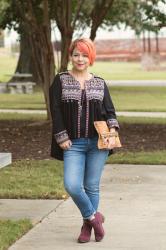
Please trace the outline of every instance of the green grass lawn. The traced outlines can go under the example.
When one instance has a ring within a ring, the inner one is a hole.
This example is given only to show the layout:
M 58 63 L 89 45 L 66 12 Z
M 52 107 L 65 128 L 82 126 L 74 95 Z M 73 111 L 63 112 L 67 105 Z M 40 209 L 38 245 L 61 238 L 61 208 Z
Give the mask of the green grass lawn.
M 144 152 L 145 151 L 138 152 L 132 153 L 134 152 L 125 152 L 121 153 L 119 150 L 119 152 L 114 154 L 108 158 L 107 163 L 114 164 L 143 164 L 148 165 L 146 164 L 155 165 L 166 165 L 166 150 L 160 150 L 162 151 Z
M 149 117 L 124 117 L 120 116 L 119 115 L 118 120 L 121 125 L 121 123 L 130 124 L 156 124 L 160 125 L 162 124 L 166 124 L 166 119 L 164 118 L 157 118 L 153 117 L 155 118 Z
M 63 186 L 63 172 L 62 163 L 58 161 L 54 160 L 35 160 L 29 161 L 24 160 L 20 161 L 16 161 L 10 166 L 4 168 L 0 170 L 0 198 L 28 198 L 35 199 L 39 198 L 44 199 L 62 199 L 66 197 L 66 193 Z
M 166 111 L 166 87 L 117 87 L 113 86 L 109 88 L 115 107 L 117 111 Z M 23 94 L 0 94 L 0 109 L 45 109 L 45 105 L 44 100 L 43 93 L 38 91 L 31 95 Z
M 0 111 L 0 120 L 30 120 L 35 121 L 46 120 L 46 115 L 44 114 L 28 114 L 12 113 L 1 113 Z
M 164 70 L 158 71 L 144 71 L 141 67 L 141 66 L 140 62 L 107 62 L 103 61 L 105 62 L 95 62 L 94 66 L 90 67 L 90 71 L 108 80 L 133 80 L 131 79 L 144 80 L 152 79 L 161 80 L 166 80 L 166 75 Z M 9 80 L 11 78 L 10 77 L 6 75 L 10 74 L 13 74 L 15 70 L 17 63 L 17 58 L 5 55 L 1 55 L 0 66 L 0 82 L 4 82 Z M 166 67 L 166 63 L 161 63 L 162 67 Z
M 110 87 L 110 93 L 117 111 L 155 111 L 153 112 L 160 111 L 166 111 L 166 87 Z
M 30 220 L 26 219 L 18 220 L 19 221 L 3 220 L 1 218 L 0 223 L 0 250 L 7 250 L 10 245 L 11 245 L 24 234 L 29 230 L 32 228 L 32 224 L 31 224 Z
M 36 92 L 32 94 L 7 94 L 9 93 L 4 94 L 0 94 L 0 108 L 3 109 L 40 109 L 45 109 L 45 105 L 43 93 L 40 91 L 41 92 Z
M 166 75 L 165 70 L 159 71 L 147 71 L 143 70 L 140 63 L 138 62 L 95 62 L 94 66 L 90 69 L 90 71 L 102 77 L 107 80 L 166 80 Z M 166 68 L 166 63 L 162 63 L 161 65 Z

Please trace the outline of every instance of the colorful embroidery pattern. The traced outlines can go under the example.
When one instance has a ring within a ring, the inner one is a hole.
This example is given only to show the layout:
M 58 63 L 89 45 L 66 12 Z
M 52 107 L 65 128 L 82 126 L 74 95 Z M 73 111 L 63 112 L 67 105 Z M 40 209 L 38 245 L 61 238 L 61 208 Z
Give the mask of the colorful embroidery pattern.
M 62 83 L 62 101 L 72 101 L 73 99 L 78 101 L 78 115 L 77 119 L 78 131 L 77 137 L 80 138 L 80 127 L 81 107 L 81 87 L 79 81 L 78 81 L 72 76 L 67 72 L 65 72 L 60 74 L 60 78 Z M 93 99 L 98 99 L 96 100 L 102 101 L 104 97 L 104 80 L 100 78 L 94 77 L 89 80 L 85 80 L 86 103 L 86 126 L 85 137 L 88 137 L 88 132 L 89 114 L 89 101 Z
M 68 134 L 66 130 L 65 130 L 63 131 L 62 131 L 56 134 L 54 134 L 56 141 L 58 144 L 62 143 L 67 140 L 69 139 Z
M 81 92 L 81 87 L 79 82 L 73 77 L 68 73 L 62 73 L 61 72 L 60 77 L 62 84 L 62 99 L 63 101 L 71 99 L 78 100 L 78 101 L 80 100 Z M 92 79 L 88 80 L 85 81 L 85 88 L 87 100 L 97 99 L 98 100 L 102 101 L 104 97 L 104 80 L 100 79 L 102 78 L 93 77 Z
M 107 122 L 108 127 L 110 128 L 115 127 L 119 128 L 119 125 L 117 120 L 115 119 L 108 119 Z

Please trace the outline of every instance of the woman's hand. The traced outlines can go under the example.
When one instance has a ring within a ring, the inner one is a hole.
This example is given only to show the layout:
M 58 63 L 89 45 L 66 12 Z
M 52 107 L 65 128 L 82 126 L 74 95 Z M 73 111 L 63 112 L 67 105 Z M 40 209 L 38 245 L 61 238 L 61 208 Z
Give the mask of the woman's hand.
M 72 144 L 71 140 L 68 140 L 64 142 L 59 144 L 60 147 L 64 150 L 66 150 L 70 148 Z
M 108 145 L 108 149 L 109 148 L 111 149 L 115 147 L 116 143 L 116 137 L 114 136 L 110 137 L 109 137 L 107 141 Z
M 109 148 L 111 149 L 115 147 L 116 141 L 116 137 L 114 136 L 112 136 L 107 139 L 108 147 Z M 115 128 L 111 128 L 110 131 L 112 134 L 115 134 L 116 132 Z

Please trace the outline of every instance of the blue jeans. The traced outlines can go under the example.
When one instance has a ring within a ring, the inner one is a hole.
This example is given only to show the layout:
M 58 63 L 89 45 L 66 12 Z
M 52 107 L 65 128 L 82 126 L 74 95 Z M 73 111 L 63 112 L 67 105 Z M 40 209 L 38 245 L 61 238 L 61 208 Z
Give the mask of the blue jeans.
M 79 209 L 84 219 L 88 219 L 93 213 L 97 211 L 99 202 L 99 188 L 100 180 L 103 168 L 109 152 L 108 150 L 98 150 L 97 145 L 98 136 L 93 138 L 81 138 L 72 140 L 72 146 L 68 150 L 64 150 L 64 186 L 66 190 L 72 198 L 75 203 Z

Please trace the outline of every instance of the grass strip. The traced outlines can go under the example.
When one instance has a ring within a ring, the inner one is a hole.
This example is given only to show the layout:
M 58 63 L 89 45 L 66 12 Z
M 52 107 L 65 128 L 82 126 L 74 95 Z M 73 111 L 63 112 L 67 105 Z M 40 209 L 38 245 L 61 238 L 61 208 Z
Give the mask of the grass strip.
M 32 114 L 16 113 L 0 113 L 0 120 L 26 120 L 35 121 L 46 120 L 46 114 L 36 114 L 38 113 Z
M 142 62 L 121 62 L 101 61 L 96 61 L 92 67 L 91 67 L 90 71 L 99 76 L 109 80 L 113 79 L 116 80 L 136 80 L 134 79 L 141 80 L 151 80 L 149 79 L 156 80 L 166 80 L 165 70 L 166 64 L 165 62 L 160 62 L 161 70 L 157 70 L 147 71 L 142 68 L 141 63 Z M 1 54 L 0 67 L 0 81 L 4 82 L 8 81 L 11 77 L 8 75 L 14 73 L 17 65 L 18 58 L 9 55 L 3 54 Z
M 18 239 L 28 231 L 32 228 L 32 224 L 29 219 L 24 219 L 16 221 L 6 220 L 2 220 L 1 218 L 0 223 L 0 250 L 7 250 L 10 245 L 11 245 Z
M 90 71 L 99 76 L 109 80 L 135 80 L 135 79 L 140 80 L 164 80 L 166 79 L 165 70 L 165 62 L 161 62 L 161 66 L 162 68 L 161 70 L 157 70 L 147 71 L 142 68 L 141 63 L 142 62 L 120 62 L 102 61 L 96 61 L 90 70 Z
M 19 161 L 16 161 L 10 165 L 0 170 L 0 198 L 14 198 L 18 199 L 22 198 L 33 199 L 61 199 L 66 198 L 66 193 L 63 186 L 63 171 L 62 162 L 54 160 L 23 160 Z
M 114 164 L 132 164 L 149 165 L 166 165 L 166 150 L 160 150 L 162 151 L 144 152 L 145 151 L 137 152 L 117 152 L 108 158 L 107 163 Z
M 118 120 L 121 126 L 122 126 L 123 122 L 125 124 L 155 124 L 159 125 L 166 124 L 166 118 L 145 117 L 130 117 L 118 116 Z
M 133 87 L 117 87 L 111 86 L 113 87 L 109 87 L 110 93 L 114 103 L 117 111 L 134 111 L 155 112 L 165 112 L 166 110 L 166 87 L 151 87 L 153 86 L 148 87 L 144 86 L 137 87 L 131 86 Z
M 118 120 L 122 125 L 122 123 L 135 124 L 166 124 L 166 118 L 162 118 L 142 117 L 130 117 L 118 116 Z M 46 115 L 44 114 L 28 114 L 10 113 L 0 113 L 0 120 L 20 120 L 41 121 L 46 120 Z
M 43 92 L 41 91 L 37 92 L 32 93 L 34 94 L 14 94 L 6 93 L 0 94 L 0 98 L 1 100 L 0 105 L 0 109 L 28 109 L 33 110 L 33 109 L 37 110 L 44 109 L 46 108 L 44 99 Z
M 143 86 L 137 87 L 118 87 L 112 86 L 109 87 L 112 98 L 117 111 L 149 111 L 158 112 L 156 111 L 165 112 L 166 110 L 166 87 L 149 87 Z M 30 95 L 22 94 L 0 94 L 1 101 L 0 104 L 0 109 L 19 109 L 40 110 L 45 110 L 45 104 L 43 94 L 41 90 Z

